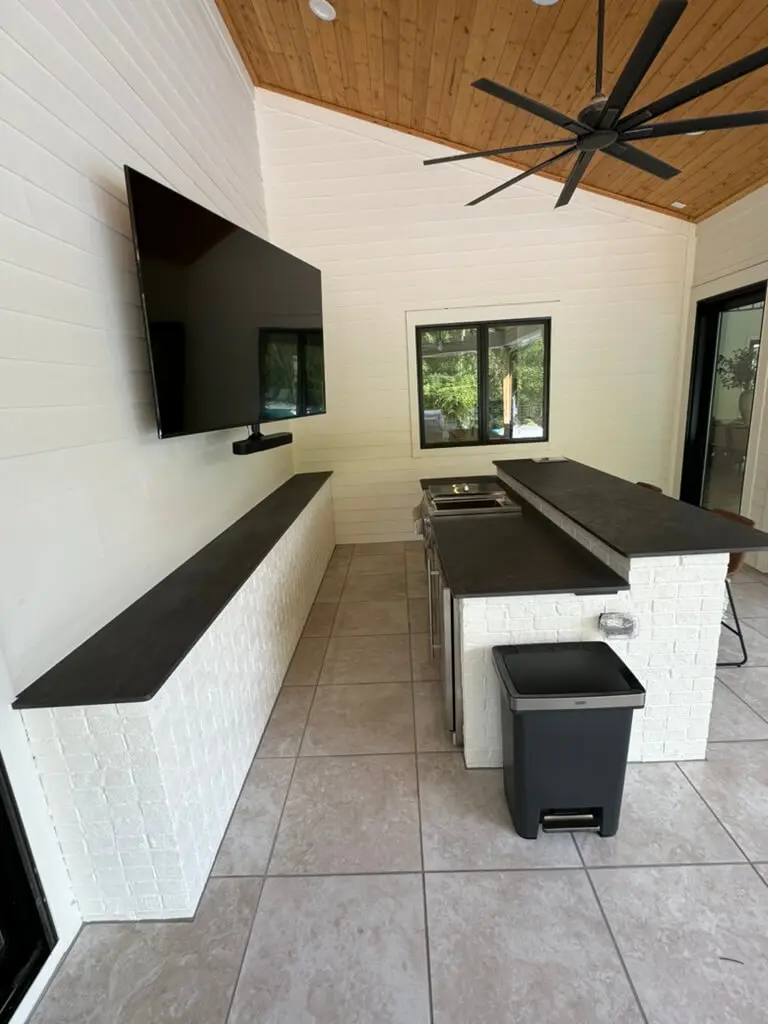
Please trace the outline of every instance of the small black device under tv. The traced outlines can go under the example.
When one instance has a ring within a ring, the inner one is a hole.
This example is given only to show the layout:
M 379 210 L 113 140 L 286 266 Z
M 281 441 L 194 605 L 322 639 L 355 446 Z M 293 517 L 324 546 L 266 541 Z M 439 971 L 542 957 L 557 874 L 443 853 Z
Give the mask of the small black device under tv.
M 184 197 L 152 179 L 126 166 L 125 171 L 159 436 L 165 438 L 248 425 L 252 434 L 232 447 L 238 455 L 290 442 L 291 434 L 261 436 L 259 423 L 325 413 L 321 275 L 318 269 Z

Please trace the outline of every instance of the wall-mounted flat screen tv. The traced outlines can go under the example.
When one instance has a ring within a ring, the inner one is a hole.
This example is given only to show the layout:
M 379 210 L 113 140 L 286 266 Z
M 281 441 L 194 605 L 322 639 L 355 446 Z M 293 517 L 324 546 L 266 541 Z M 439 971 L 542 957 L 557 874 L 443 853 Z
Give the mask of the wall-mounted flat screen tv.
M 125 171 L 147 339 L 159 436 L 163 438 L 325 413 L 321 271 L 127 166 Z

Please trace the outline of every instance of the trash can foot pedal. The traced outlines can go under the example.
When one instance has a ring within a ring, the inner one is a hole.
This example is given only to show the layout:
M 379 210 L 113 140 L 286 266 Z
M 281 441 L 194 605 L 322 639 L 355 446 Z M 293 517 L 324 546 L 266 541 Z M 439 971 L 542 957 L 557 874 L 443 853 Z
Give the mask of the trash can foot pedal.
M 600 814 L 593 812 L 555 812 L 542 815 L 542 832 L 568 832 L 583 831 L 596 832 L 600 830 L 602 824 Z

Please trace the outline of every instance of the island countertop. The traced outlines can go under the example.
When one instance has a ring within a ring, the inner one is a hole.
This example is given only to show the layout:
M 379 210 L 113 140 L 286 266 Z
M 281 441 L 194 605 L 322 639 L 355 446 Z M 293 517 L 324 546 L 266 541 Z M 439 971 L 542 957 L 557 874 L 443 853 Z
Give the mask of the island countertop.
M 432 526 L 442 567 L 453 596 L 459 598 L 556 594 L 606 594 L 629 589 L 629 583 L 525 502 L 521 514 L 494 513 L 478 515 L 433 517 Z
M 628 481 L 572 460 L 537 461 L 529 459 L 495 461 L 500 472 L 513 481 L 518 482 L 615 551 L 627 558 L 768 550 L 768 534 L 716 515 L 709 511 L 646 489 Z

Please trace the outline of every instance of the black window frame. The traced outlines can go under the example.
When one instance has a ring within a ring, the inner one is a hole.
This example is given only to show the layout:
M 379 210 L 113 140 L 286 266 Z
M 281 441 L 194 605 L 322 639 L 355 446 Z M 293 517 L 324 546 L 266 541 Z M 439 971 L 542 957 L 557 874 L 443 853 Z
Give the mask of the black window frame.
M 495 319 L 484 321 L 468 321 L 438 324 L 416 325 L 416 350 L 420 449 L 425 450 L 448 448 L 464 448 L 546 443 L 549 439 L 551 330 L 551 317 L 527 317 L 516 319 Z M 488 401 L 489 327 L 522 326 L 529 325 L 544 326 L 544 391 L 542 404 L 543 410 L 543 436 L 535 438 L 490 438 L 488 432 Z M 478 385 L 478 440 L 426 442 L 424 414 L 422 361 L 422 336 L 425 331 L 453 330 L 472 329 L 476 331 L 477 341 Z

